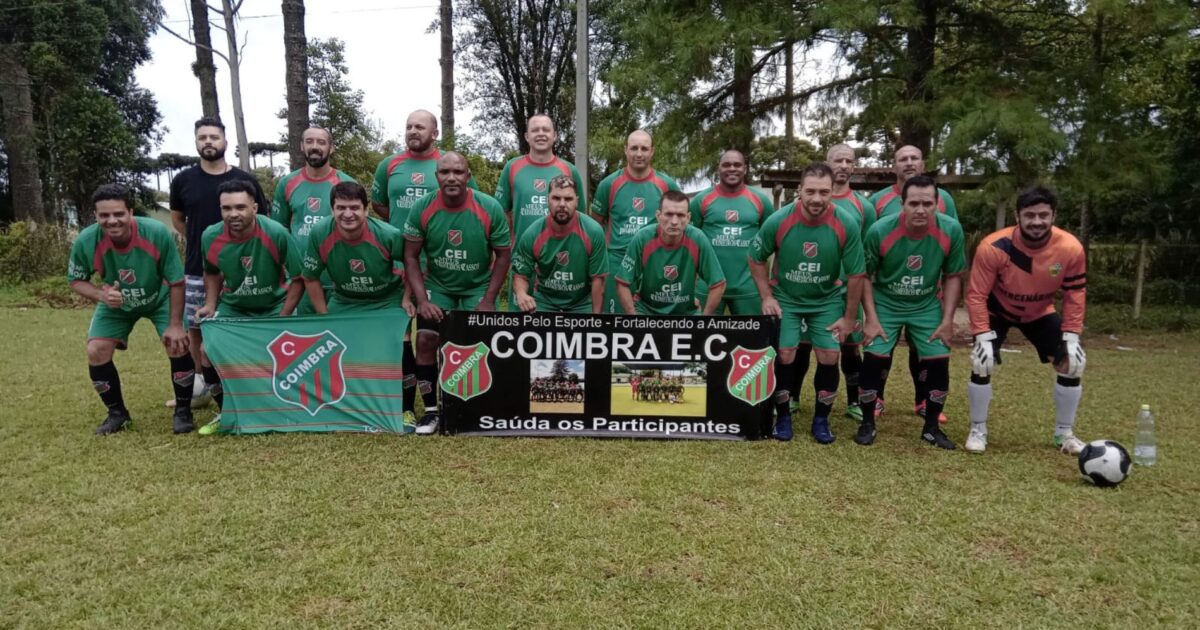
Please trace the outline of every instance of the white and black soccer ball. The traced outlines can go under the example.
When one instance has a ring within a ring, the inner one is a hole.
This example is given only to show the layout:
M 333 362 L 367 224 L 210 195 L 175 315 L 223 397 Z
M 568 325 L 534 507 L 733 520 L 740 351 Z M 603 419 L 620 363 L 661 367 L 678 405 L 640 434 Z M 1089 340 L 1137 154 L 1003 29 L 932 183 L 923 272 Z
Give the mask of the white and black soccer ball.
M 212 397 L 208 390 L 207 385 L 202 375 L 197 373 L 194 378 L 192 405 L 192 409 L 200 409 L 206 407 L 212 403 Z
M 1117 442 L 1109 440 L 1097 440 L 1089 443 L 1080 453 L 1078 463 L 1081 474 L 1097 486 L 1104 487 L 1112 487 L 1118 485 L 1128 477 L 1131 466 L 1131 459 L 1127 450 Z

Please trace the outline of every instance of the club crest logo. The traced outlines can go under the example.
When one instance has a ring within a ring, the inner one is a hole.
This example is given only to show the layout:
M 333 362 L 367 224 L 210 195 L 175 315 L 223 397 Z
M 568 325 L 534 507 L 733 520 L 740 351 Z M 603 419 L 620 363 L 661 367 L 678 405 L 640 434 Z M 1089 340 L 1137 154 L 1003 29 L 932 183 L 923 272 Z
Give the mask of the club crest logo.
M 411 174 L 411 183 L 415 185 L 422 185 L 425 180 L 424 174 L 419 172 L 415 172 Z
M 727 223 L 737 223 L 740 218 L 738 211 L 734 209 L 727 209 L 725 212 L 725 218 Z
M 1051 277 L 1057 277 L 1061 272 L 1063 268 L 1062 264 L 1056 262 L 1049 267 L 1049 273 Z
M 547 180 L 538 178 L 534 180 L 534 187 L 536 191 L 540 192 L 544 192 L 547 188 Z
M 915 271 L 920 270 L 923 264 L 923 257 L 920 255 L 908 255 L 906 263 L 906 267 L 910 270 Z
M 645 208 L 645 199 L 641 197 L 634 197 L 632 200 L 632 206 L 634 210 L 638 212 L 642 212 Z
M 308 209 L 311 212 L 319 212 L 321 208 L 322 202 L 321 197 L 313 197 L 311 196 L 306 199 Z
M 773 394 L 775 387 L 774 365 L 776 354 L 775 349 L 770 347 L 759 349 L 746 349 L 738 346 L 731 353 L 731 366 L 726 385 L 731 395 L 753 407 L 766 400 Z
M 313 417 L 323 407 L 336 404 L 345 397 L 345 380 L 342 363 L 347 346 L 335 335 L 327 330 L 315 335 L 298 335 L 285 330 L 266 346 L 273 362 L 272 383 L 275 396 L 284 403 L 301 407 Z
M 366 270 L 365 266 L 365 262 L 361 259 L 350 259 L 349 264 L 351 271 L 355 273 L 364 273 Z
M 805 257 L 811 258 L 815 258 L 818 254 L 818 244 L 815 242 L 803 242 L 803 253 Z
M 457 246 L 462 244 L 462 234 L 461 230 L 455 230 L 448 230 L 447 235 L 448 241 L 453 245 Z
M 473 346 L 463 346 L 451 343 L 444 344 L 441 349 L 442 368 L 439 380 L 442 391 L 465 401 L 483 394 L 490 390 L 493 380 L 487 358 L 490 350 L 486 344 L 481 342 Z
M 250 271 L 253 265 L 253 258 L 250 256 L 241 256 L 240 259 L 240 263 L 244 270 Z
M 663 269 L 663 274 L 665 279 L 670 280 L 676 280 L 679 275 L 679 271 L 677 265 L 666 265 Z
M 118 275 L 120 282 L 124 284 L 133 284 L 137 282 L 135 271 L 132 269 L 119 269 Z
M 569 261 L 569 253 L 566 249 L 561 251 L 557 252 L 556 257 L 557 263 L 562 266 L 568 265 Z

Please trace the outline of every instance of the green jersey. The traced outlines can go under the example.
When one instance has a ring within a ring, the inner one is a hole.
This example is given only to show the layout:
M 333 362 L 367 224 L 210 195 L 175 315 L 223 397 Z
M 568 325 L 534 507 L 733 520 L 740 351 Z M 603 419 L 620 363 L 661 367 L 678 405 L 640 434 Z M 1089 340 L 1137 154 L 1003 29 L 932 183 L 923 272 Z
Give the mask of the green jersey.
M 921 312 L 938 303 L 937 296 L 939 281 L 942 277 L 965 273 L 966 263 L 963 230 L 958 222 L 941 213 L 933 215 L 935 220 L 923 233 L 911 233 L 904 225 L 905 213 L 901 213 L 881 218 L 868 233 L 863 246 L 866 273 L 874 277 L 872 286 L 875 303 L 895 313 Z
M 660 206 L 662 195 L 669 190 L 680 190 L 679 185 L 670 177 L 652 169 L 644 179 L 636 179 L 625 168 L 607 176 L 600 182 L 591 206 L 592 213 L 606 219 L 607 246 L 611 256 L 618 257 L 624 254 L 630 241 L 639 230 L 656 222 L 656 213 Z
M 537 300 L 539 309 L 559 311 L 575 311 L 591 305 L 591 280 L 608 275 L 608 263 L 603 228 L 591 217 L 577 213 L 564 234 L 557 234 L 552 230 L 553 220 L 547 217 L 536 220 L 519 238 L 513 258 L 513 274 L 527 279 L 532 287 L 531 294 Z
M 334 169 L 323 179 L 317 180 L 308 177 L 303 167 L 284 177 L 277 185 L 272 205 L 271 217 L 283 225 L 295 236 L 300 247 L 304 247 L 313 225 L 332 214 L 331 207 L 331 192 L 334 184 L 355 179 L 340 170 Z
M 441 156 L 441 151 L 434 147 L 428 154 L 418 155 L 408 151 L 391 156 L 381 161 L 376 170 L 371 189 L 371 201 L 389 207 L 389 223 L 399 229 L 403 230 L 409 211 L 423 198 L 438 189 L 436 177 L 436 165 Z M 473 177 L 467 185 L 472 188 L 477 188 Z
M 333 285 L 333 290 L 337 297 L 348 302 L 376 301 L 391 298 L 402 289 L 404 240 L 400 231 L 375 217 L 369 217 L 362 236 L 356 240 L 345 239 L 336 228 L 334 220 L 331 216 L 315 225 L 310 236 L 303 264 L 303 276 L 308 279 L 318 279 L 326 272 Z
M 869 199 L 875 208 L 879 218 L 899 213 L 902 209 L 902 201 L 901 197 L 902 185 L 895 184 L 871 194 Z M 943 213 L 957 220 L 957 214 L 955 202 L 949 192 L 939 187 L 937 188 L 938 198 L 937 207 L 939 213 Z
M 834 205 L 846 211 L 857 218 L 861 226 L 860 235 L 864 238 L 871 227 L 878 218 L 875 207 L 867 196 L 859 192 L 848 189 L 844 195 L 833 195 L 832 200 Z
M 865 272 L 859 223 L 854 216 L 831 205 L 817 220 L 809 220 L 803 210 L 794 203 L 786 206 L 768 218 L 751 245 L 750 258 L 764 264 L 773 253 L 775 260 L 772 282 L 774 295 L 785 308 L 795 311 L 818 310 L 841 301 L 842 277 L 862 276 Z
M 580 196 L 578 208 L 586 208 L 586 188 L 575 166 L 557 157 L 546 163 L 534 162 L 529 154 L 508 160 L 499 177 L 495 196 L 504 211 L 512 214 L 513 235 L 522 235 L 538 219 L 546 216 L 548 212 L 549 181 L 560 174 L 570 176 L 575 183 L 576 194 Z
M 234 239 L 223 222 L 208 227 L 202 235 L 201 242 L 205 272 L 223 275 L 220 303 L 241 311 L 265 311 L 277 308 L 285 298 L 289 281 L 300 277 L 300 247 L 283 225 L 265 216 L 256 215 L 256 224 L 245 238 L 238 240 Z
M 627 286 L 639 299 L 636 303 L 638 314 L 691 315 L 697 312 L 695 304 L 697 278 L 703 278 L 710 290 L 725 284 L 725 277 L 709 239 L 698 227 L 687 225 L 679 243 L 669 247 L 662 237 L 660 226 L 652 225 L 638 231 L 630 241 L 617 275 L 617 282 Z
M 718 186 L 701 191 L 690 201 L 691 224 L 701 229 L 712 245 L 727 282 L 725 297 L 732 299 L 757 296 L 757 290 L 750 275 L 747 252 L 751 242 L 769 215 L 774 212 L 774 206 L 770 198 L 756 190 L 744 185 L 735 192 L 730 193 Z
M 183 284 L 183 270 L 177 245 L 172 235 L 162 223 L 150 218 L 132 217 L 130 242 L 120 245 L 114 243 L 97 223 L 83 229 L 73 243 L 70 254 L 67 275 L 68 282 L 90 282 L 93 274 L 98 274 L 103 283 L 114 286 L 122 292 L 123 300 L 120 310 L 127 313 L 140 314 L 153 312 L 169 299 L 169 286 Z
M 440 191 L 419 201 L 409 214 L 404 230 L 404 237 L 409 240 L 422 241 L 427 260 L 426 287 L 448 294 L 465 295 L 483 292 L 487 287 L 491 271 L 492 250 L 510 248 L 511 240 L 509 226 L 498 201 L 489 195 L 469 189 L 463 204 L 452 208 L 447 205 Z

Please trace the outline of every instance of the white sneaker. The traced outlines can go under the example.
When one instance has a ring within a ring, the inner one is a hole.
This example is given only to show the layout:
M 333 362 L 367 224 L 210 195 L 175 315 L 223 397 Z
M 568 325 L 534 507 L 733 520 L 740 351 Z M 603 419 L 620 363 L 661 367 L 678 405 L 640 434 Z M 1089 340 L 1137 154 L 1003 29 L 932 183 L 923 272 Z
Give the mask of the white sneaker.
M 425 413 L 418 422 L 414 432 L 418 435 L 431 435 L 437 432 L 440 421 L 439 414 L 435 411 Z
M 1072 433 L 1054 437 L 1054 444 L 1062 453 L 1070 455 L 1078 455 L 1086 446 L 1084 442 L 1076 437 Z
M 986 428 L 977 428 L 972 426 L 967 439 L 963 447 L 967 452 L 980 454 L 985 452 L 987 444 L 987 437 Z

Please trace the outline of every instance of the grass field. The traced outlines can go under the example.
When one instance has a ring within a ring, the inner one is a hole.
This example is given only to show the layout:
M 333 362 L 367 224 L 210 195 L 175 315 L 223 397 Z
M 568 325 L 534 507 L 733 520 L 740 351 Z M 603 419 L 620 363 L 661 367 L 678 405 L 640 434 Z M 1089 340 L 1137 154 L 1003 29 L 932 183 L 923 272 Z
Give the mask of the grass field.
M 1112 438 L 1131 446 L 1137 404 L 1152 403 L 1159 418 L 1160 466 L 1141 470 L 1116 491 L 1081 484 L 1073 460 L 1050 449 L 1052 379 L 1030 351 L 1007 355 L 997 379 L 990 450 L 984 457 L 935 451 L 916 441 L 914 417 L 890 413 L 873 448 L 853 445 L 848 421 L 838 421 L 838 443 L 824 448 L 802 438 L 790 444 L 303 435 L 205 438 L 171 435 L 163 400 L 170 396 L 166 360 L 146 326 L 117 361 L 136 424 L 131 431 L 104 439 L 90 435 L 102 409 L 87 381 L 82 342 L 89 312 L 0 308 L 7 348 L 0 358 L 0 627 L 308 627 L 385 625 L 402 627 L 583 626 L 698 627 L 1195 627 L 1200 609 L 1200 460 L 1191 448 L 1200 438 L 1191 410 L 1200 376 L 1196 335 L 1085 337 L 1089 360 L 1079 431 L 1085 439 Z M 965 350 L 955 352 L 949 433 L 958 441 L 965 434 Z M 903 401 L 911 394 L 901 366 L 888 393 Z
M 613 415 L 661 416 L 672 417 L 685 416 L 702 417 L 706 415 L 705 385 L 686 385 L 681 402 L 675 403 L 643 401 L 631 399 L 630 384 L 611 384 L 611 411 Z

